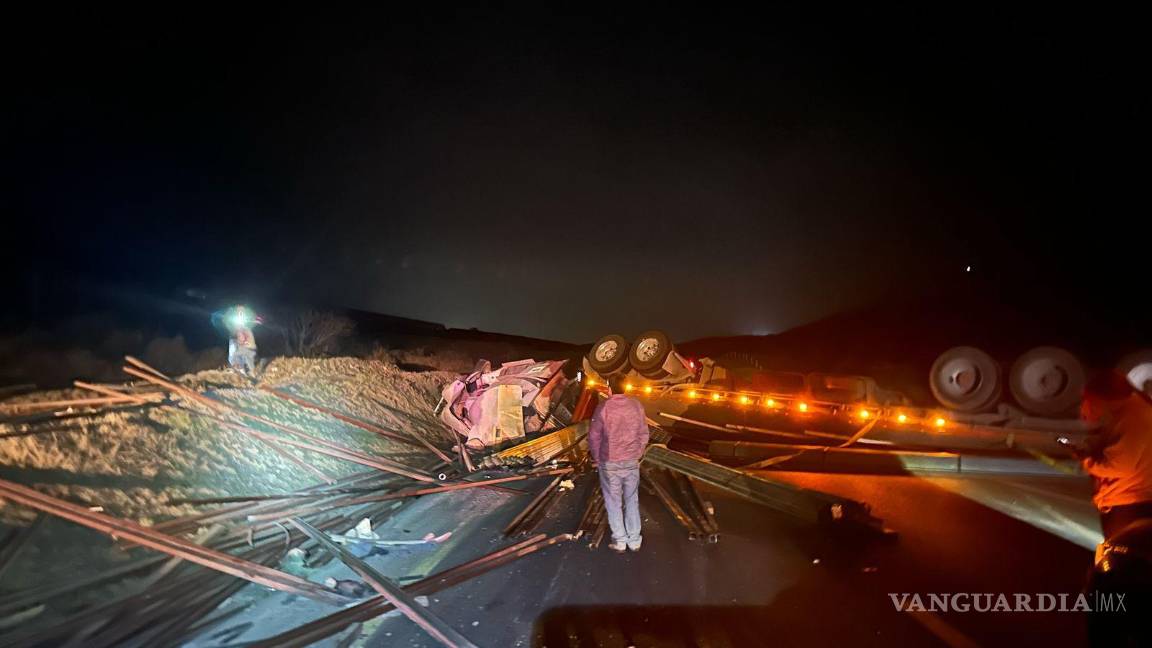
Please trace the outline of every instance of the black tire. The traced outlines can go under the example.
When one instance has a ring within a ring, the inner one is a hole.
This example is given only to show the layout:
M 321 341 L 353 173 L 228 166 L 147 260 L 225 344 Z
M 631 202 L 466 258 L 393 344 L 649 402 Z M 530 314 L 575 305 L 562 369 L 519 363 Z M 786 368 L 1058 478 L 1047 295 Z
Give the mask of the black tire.
M 939 403 L 948 408 L 965 412 L 976 412 L 988 409 L 996 405 L 1002 394 L 1001 368 L 993 358 L 981 350 L 973 347 L 954 347 L 941 354 L 931 367 L 929 379 L 931 391 Z
M 661 366 L 654 370 L 643 372 L 639 372 L 642 377 L 652 380 L 662 380 L 668 377 L 669 373 Z
M 1086 380 L 1086 374 L 1080 361 L 1068 351 L 1053 347 L 1038 347 L 1022 355 L 1013 365 L 1009 380 L 1010 391 L 1018 404 L 1028 412 L 1043 416 L 1055 416 L 1069 413 L 1078 406 Z
M 600 338 L 592 347 L 586 356 L 591 368 L 602 376 L 608 376 L 627 369 L 629 361 L 629 348 L 628 343 L 622 336 L 613 334 Z
M 651 330 L 643 333 L 634 340 L 629 353 L 630 363 L 635 370 L 641 373 L 654 371 L 662 366 L 669 355 L 673 350 L 673 346 L 669 338 L 662 330 Z

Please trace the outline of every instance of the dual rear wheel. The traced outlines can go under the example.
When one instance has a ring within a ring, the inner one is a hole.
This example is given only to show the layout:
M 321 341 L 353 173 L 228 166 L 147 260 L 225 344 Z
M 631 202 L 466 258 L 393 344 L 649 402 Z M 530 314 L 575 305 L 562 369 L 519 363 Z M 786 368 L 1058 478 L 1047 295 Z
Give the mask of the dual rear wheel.
M 1008 376 L 1008 387 L 1016 403 L 1030 413 L 1043 416 L 1058 416 L 1071 413 L 1079 404 L 1086 377 L 1084 367 L 1075 356 L 1067 351 L 1056 347 L 1037 347 L 1020 356 L 1013 365 Z M 1003 391 L 1002 371 L 999 364 L 988 354 L 974 347 L 956 347 L 941 354 L 934 363 L 930 372 L 930 387 L 937 400 L 946 407 L 964 412 L 979 412 L 993 409 L 1000 401 Z

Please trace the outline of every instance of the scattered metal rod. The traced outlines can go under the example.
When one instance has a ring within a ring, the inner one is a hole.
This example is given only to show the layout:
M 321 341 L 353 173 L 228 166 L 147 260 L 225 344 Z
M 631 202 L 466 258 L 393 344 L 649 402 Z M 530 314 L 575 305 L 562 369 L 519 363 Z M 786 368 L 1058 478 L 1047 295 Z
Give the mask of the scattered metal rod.
M 240 426 L 249 435 L 260 441 L 267 447 L 290 462 L 317 476 L 328 484 L 334 483 L 334 479 L 316 467 L 293 455 L 279 445 L 280 440 L 270 435 L 262 436 L 256 431 L 246 426 Z M 200 412 L 196 413 L 217 423 L 230 427 L 239 426 L 215 416 L 210 415 Z
M 408 593 L 402 588 L 389 580 L 375 569 L 329 539 L 325 534 L 298 518 L 290 518 L 290 522 L 334 554 L 347 566 L 354 571 L 391 604 L 442 644 L 451 648 L 459 648 L 476 647 L 473 643 L 429 610 L 425 609 Z
M 660 468 L 659 472 L 670 490 L 669 494 L 675 499 L 685 513 L 692 521 L 697 530 L 696 539 L 702 539 L 710 534 L 709 526 L 705 518 L 704 512 L 691 495 L 691 483 L 684 483 L 688 478 L 682 474 Z
M 550 459 L 558 455 L 558 451 L 571 444 L 579 436 L 587 433 L 588 421 L 583 421 L 555 431 L 547 433 L 530 440 L 496 452 L 484 458 L 480 463 L 481 467 L 497 467 L 503 465 L 511 459 L 519 459 L 530 458 L 534 463 L 544 459 Z
M 86 508 L 46 495 L 27 487 L 0 479 L 0 496 L 18 503 L 64 518 L 114 537 L 122 537 L 144 546 L 175 556 L 180 556 L 191 562 L 272 588 L 297 594 L 325 603 L 339 605 L 347 601 L 345 597 L 334 591 L 298 577 L 198 545 L 181 538 L 165 535 L 127 520 L 122 520 L 91 511 Z
M 563 447 L 552 455 L 539 460 L 536 462 L 536 466 L 540 466 L 576 448 L 580 443 L 584 441 L 587 436 L 587 431 L 578 435 L 576 439 Z
M 245 604 L 236 606 L 231 609 L 210 617 L 198 620 L 190 627 L 185 635 L 184 639 L 191 639 L 219 625 L 225 621 L 245 611 L 251 607 L 252 603 Z
M 466 444 L 466 440 L 458 440 L 456 447 L 459 455 L 462 472 L 469 473 L 475 472 L 476 468 L 472 462 Z
M 404 587 L 405 591 L 413 595 L 430 595 L 488 572 L 546 547 L 572 539 L 572 535 L 566 534 L 549 538 L 541 534 L 433 575 Z M 367 600 L 357 605 L 274 636 L 249 644 L 247 648 L 303 648 L 343 630 L 351 624 L 370 620 L 393 609 L 390 603 L 380 595 Z
M 598 484 L 593 484 L 589 489 L 589 493 L 586 506 L 581 518 L 576 527 L 578 536 L 590 533 L 595 530 L 592 521 L 594 516 L 599 514 L 603 507 L 603 499 L 602 492 Z
M 483 482 L 463 482 L 442 486 L 410 490 L 341 500 L 321 505 L 308 506 L 281 512 L 252 515 L 248 516 L 248 521 L 278 520 L 315 512 L 320 512 L 336 508 L 417 496 L 458 490 L 482 487 L 487 484 L 517 481 L 548 475 L 565 474 L 571 471 L 567 468 L 561 468 L 496 479 Z
M 175 581 L 163 595 L 147 591 L 126 602 L 123 615 L 116 623 L 107 625 L 82 644 L 86 648 L 99 648 L 170 645 L 161 638 L 173 632 L 179 633 L 184 621 L 190 623 L 210 612 L 227 598 L 246 585 L 244 581 L 229 578 L 213 572 L 207 572 L 197 587 L 189 581 Z M 276 554 L 270 547 L 248 553 L 254 563 L 263 564 Z
M 803 434 L 799 435 L 791 433 L 787 433 L 776 430 L 758 427 L 734 424 L 726 424 L 725 427 L 732 430 L 778 436 L 811 440 L 815 440 L 808 437 L 817 437 L 826 438 L 838 441 L 842 443 L 850 439 L 850 435 L 842 434 L 828 433 L 809 430 L 804 430 Z M 889 446 L 893 445 L 892 442 L 873 439 L 858 438 L 854 442 L 860 444 L 885 445 Z
M 245 512 L 254 509 L 266 508 L 267 506 L 256 501 L 245 504 L 185 516 L 157 523 L 151 527 L 155 530 L 176 534 L 211 521 L 216 521 L 233 516 L 243 516 Z M 345 487 L 375 478 L 380 478 L 379 472 L 373 471 L 364 471 L 347 476 L 338 480 L 333 484 L 320 483 L 294 492 L 297 494 L 306 494 L 316 492 L 328 492 L 320 489 Z M 388 476 L 383 479 L 390 481 L 398 479 L 393 476 Z M 187 503 L 198 503 L 192 500 Z
M 228 496 L 212 498 L 175 498 L 165 501 L 171 505 L 182 505 L 186 504 L 197 505 L 222 504 L 249 502 L 257 502 L 329 497 L 333 495 L 344 494 L 358 494 L 378 492 L 384 489 L 377 487 L 371 488 L 336 488 L 313 493 L 288 493 L 264 495 L 254 495 Z M 503 486 L 499 484 L 483 483 L 483 487 L 519 495 L 527 494 L 524 490 Z
M 261 389 L 277 397 L 305 408 L 319 411 L 348 424 L 398 442 L 427 449 L 443 460 L 450 461 L 449 457 L 438 448 L 418 434 L 406 435 L 399 431 L 386 428 L 354 417 L 329 407 L 313 402 L 285 391 L 262 385 Z
M 166 556 L 161 555 L 137 560 L 85 579 L 54 583 L 48 586 L 18 592 L 6 597 L 0 605 L 4 613 L 20 609 L 37 602 L 42 603 L 60 594 L 103 583 L 169 561 Z M 134 595 L 128 599 L 126 607 L 119 607 L 126 599 L 122 599 L 89 609 L 71 617 L 67 624 L 45 630 L 53 634 L 43 638 L 47 640 L 65 634 L 76 632 L 89 622 L 102 624 L 115 609 L 137 610 L 138 606 L 134 601 L 166 596 L 165 592 L 199 588 L 185 577 L 165 587 Z M 279 534 L 270 532 L 262 539 L 274 541 L 248 550 L 242 555 L 250 560 L 262 561 L 261 556 L 279 555 L 286 547 L 280 548 L 277 543 Z M 316 524 L 320 529 L 351 525 L 351 521 L 341 516 Z M 247 542 L 242 540 L 223 543 L 215 543 L 213 547 L 220 550 L 246 547 Z M 196 570 L 194 578 L 225 578 L 212 571 Z M 288 544 L 295 545 L 308 539 L 297 532 L 297 537 Z M 239 580 L 234 580 L 236 587 L 242 587 L 246 582 Z
M 112 397 L 88 398 L 66 400 L 10 403 L 0 405 L 0 413 L 14 414 L 24 411 L 65 409 L 76 407 L 87 407 L 118 404 L 134 404 L 136 399 L 123 395 Z
M 16 560 L 31 538 L 44 523 L 47 518 L 46 513 L 40 512 L 28 526 L 14 529 L 5 539 L 0 548 L 0 581 L 6 572 Z
M 808 522 L 823 523 L 850 524 L 873 530 L 883 531 L 881 521 L 871 515 L 869 507 L 863 503 L 809 489 L 803 489 L 781 482 L 767 479 L 722 466 L 700 458 L 671 450 L 661 445 L 652 445 L 647 449 L 643 462 L 677 471 L 738 495 Z
M 116 391 L 107 387 L 76 380 L 73 384 L 78 388 L 84 389 L 110 397 L 125 398 L 129 399 L 137 404 L 145 404 L 159 400 L 163 398 L 163 394 L 150 394 L 147 396 Z M 159 396 L 159 398 L 154 397 Z
M 160 555 L 137 559 L 125 564 L 79 579 L 68 579 L 9 594 L 0 602 L 0 616 L 36 603 L 42 603 L 60 595 L 106 583 L 144 570 L 168 560 L 168 556 Z
M 164 380 L 172 381 L 170 377 L 151 366 L 132 356 L 128 355 L 125 358 L 126 362 L 133 365 L 138 368 L 148 372 L 153 375 Z
M 690 478 L 683 474 L 670 471 L 666 471 L 669 479 L 677 488 L 682 497 L 686 511 L 695 519 L 701 531 L 699 538 L 710 543 L 715 543 L 719 541 L 719 530 L 714 517 L 710 516 L 693 483 Z
M 1076 461 L 1051 459 L 1051 464 L 1029 456 L 1002 456 L 974 453 L 961 453 L 806 446 L 739 441 L 713 441 L 709 443 L 709 455 L 719 459 L 755 459 L 755 463 L 741 468 L 747 471 L 765 466 L 769 460 L 775 465 L 786 465 L 789 470 L 840 472 L 866 474 L 954 474 L 963 475 L 1014 474 L 1062 477 L 1067 476 L 1083 476 Z
M 521 524 L 521 528 L 516 531 L 520 534 L 528 534 L 535 530 L 545 518 L 549 511 L 560 497 L 562 492 L 558 488 L 554 488 L 549 491 L 547 496 L 535 509 L 530 515 L 525 518 Z
M 153 646 L 182 645 L 189 636 L 189 628 L 197 622 L 202 620 L 225 601 L 239 591 L 246 584 L 240 581 L 230 581 L 191 600 L 181 601 L 180 605 L 169 605 L 168 620 L 142 627 L 140 632 L 126 642 L 117 641 L 108 643 L 109 648 L 113 646 L 120 648 L 149 648 Z
M 83 611 L 69 618 L 65 623 L 41 631 L 33 636 L 41 638 L 34 643 L 78 632 L 88 627 L 89 633 L 94 630 L 104 637 L 110 632 L 108 623 L 121 609 L 137 620 L 146 610 L 153 610 L 160 614 L 168 614 L 174 610 L 179 614 L 190 602 L 186 594 L 201 592 L 208 583 L 223 581 L 224 586 L 231 586 L 234 592 L 245 585 L 245 581 L 228 578 L 214 571 L 196 569 L 191 574 L 168 581 L 163 585 Z M 287 547 L 282 548 L 274 541 L 247 550 L 242 555 L 245 559 L 264 564 L 268 559 L 280 556 Z M 346 518 L 338 517 L 316 524 L 323 529 L 350 524 Z M 305 535 L 294 532 L 298 537 L 288 544 L 295 545 L 308 540 Z M 168 601 L 167 608 L 151 605 L 155 601 Z M 138 632 L 130 626 L 122 626 L 136 621 L 118 622 L 119 626 L 127 627 L 131 632 Z M 144 632 L 148 636 L 155 634 L 151 628 Z M 23 636 L 14 645 L 24 645 Z M 235 544 L 232 548 L 244 547 L 242 542 Z M 164 557 L 157 557 L 150 562 L 154 564 Z M 83 583 L 71 583 L 74 589 Z M 93 642 L 81 642 L 86 646 Z M 204 615 L 211 610 L 205 609 Z
M 710 534 L 709 538 L 710 542 L 718 541 L 719 528 L 711 506 L 705 503 L 691 478 L 681 473 L 669 473 L 680 482 L 682 491 L 693 507 L 698 511 L 706 531 Z
M 429 450 L 434 454 L 441 455 L 440 449 L 426 442 L 422 444 L 415 438 L 404 434 L 400 431 L 389 429 L 375 423 L 371 423 L 343 413 L 338 409 L 322 405 L 289 392 L 277 389 L 267 385 L 260 385 L 259 389 L 278 398 L 307 409 L 312 409 L 330 416 L 334 419 L 379 436 L 404 444 Z
M 596 549 L 600 546 L 607 531 L 609 525 L 606 517 L 602 516 L 599 521 L 595 530 L 592 535 L 591 540 L 588 546 L 591 549 Z
M 130 616 L 142 611 L 144 606 L 155 600 L 164 600 L 171 596 L 199 590 L 217 576 L 216 572 L 200 570 L 169 582 L 163 583 L 149 591 L 140 592 L 101 603 L 70 615 L 60 623 L 46 628 L 28 627 L 24 633 L 0 638 L 0 645 L 4 648 L 41 644 L 47 641 L 58 643 L 71 637 L 91 635 L 112 624 L 118 623 L 126 614 Z
M 703 531 L 698 522 L 691 517 L 672 496 L 652 471 L 645 471 L 642 476 L 652 487 L 661 502 L 665 507 L 688 533 L 690 539 L 695 540 Z
M 218 417 L 211 417 L 220 424 L 246 433 L 257 438 L 274 443 L 278 443 L 308 450 L 316 453 L 341 459 L 383 471 L 405 476 L 417 481 L 422 481 L 428 483 L 435 483 L 436 479 L 416 472 L 412 470 L 381 458 L 369 456 L 347 448 L 335 447 L 331 444 L 316 444 L 285 437 L 265 433 L 244 425 L 230 422 Z
M 312 440 L 314 444 L 265 433 L 243 424 L 232 422 L 211 414 L 199 412 L 199 414 L 220 424 L 253 436 L 270 444 L 279 443 L 309 450 L 387 472 L 402 475 L 418 481 L 436 481 L 431 478 L 415 472 L 408 466 L 380 457 L 372 457 L 346 447 L 297 431 L 296 436 Z M 335 481 L 318 473 L 330 483 Z M 294 462 L 303 463 L 299 459 L 290 457 Z
M 670 414 L 663 412 L 658 412 L 659 416 L 675 421 L 685 423 L 699 427 L 715 430 L 732 434 L 733 431 L 725 427 L 697 420 Z M 786 433 L 781 436 L 792 436 L 800 438 L 807 438 L 800 434 L 790 434 Z
M 559 475 L 543 489 L 515 516 L 503 530 L 503 535 L 508 536 L 520 533 L 522 524 L 554 491 L 558 486 L 565 476 Z
M 130 367 L 124 367 L 124 371 L 128 373 L 165 387 L 183 396 L 221 412 L 237 415 L 266 425 L 291 436 L 306 440 L 302 441 L 265 434 L 247 426 L 218 419 L 224 424 L 247 433 L 297 447 L 301 447 L 363 465 L 407 476 L 418 481 L 435 482 L 435 478 L 417 473 L 397 463 L 371 457 L 337 444 L 235 407 L 217 399 L 213 399 L 188 388 Z M 324 452 L 318 451 L 317 446 L 327 448 Z

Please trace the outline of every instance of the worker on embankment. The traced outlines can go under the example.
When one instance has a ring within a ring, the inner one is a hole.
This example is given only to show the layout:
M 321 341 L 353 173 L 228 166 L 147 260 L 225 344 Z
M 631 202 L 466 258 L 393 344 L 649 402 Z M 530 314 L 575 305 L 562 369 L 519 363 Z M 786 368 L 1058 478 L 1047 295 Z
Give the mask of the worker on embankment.
M 642 542 L 638 492 L 640 479 L 639 464 L 649 440 L 649 431 L 643 407 L 637 400 L 626 395 L 625 380 L 621 375 L 609 377 L 610 397 L 598 405 L 593 415 L 588 434 L 588 446 L 593 459 L 597 464 L 606 513 L 612 536 L 611 549 L 621 554 L 626 550 L 639 551 Z
M 260 318 L 256 316 L 246 307 L 242 305 L 238 305 L 221 313 L 214 314 L 213 321 L 220 320 L 229 337 L 228 362 L 231 369 L 248 376 L 254 376 L 257 347 L 252 328 L 260 322 Z

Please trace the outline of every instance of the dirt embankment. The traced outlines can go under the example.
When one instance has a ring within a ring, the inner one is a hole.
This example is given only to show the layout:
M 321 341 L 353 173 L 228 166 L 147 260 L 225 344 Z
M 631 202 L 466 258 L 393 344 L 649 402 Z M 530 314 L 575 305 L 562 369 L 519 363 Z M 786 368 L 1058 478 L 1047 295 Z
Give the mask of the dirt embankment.
M 158 519 L 192 512 L 190 507 L 166 504 L 169 498 L 274 493 L 306 487 L 318 481 L 317 476 L 269 449 L 266 444 L 242 431 L 227 427 L 207 416 L 207 408 L 176 398 L 162 404 L 106 410 L 89 415 L 21 424 L 0 424 L 0 475 L 69 500 L 102 507 L 110 514 L 150 523 Z M 455 375 L 447 372 L 407 372 L 388 362 L 347 358 L 312 360 L 281 358 L 270 361 L 256 385 L 229 371 L 206 371 L 181 377 L 179 382 L 244 410 L 366 454 L 385 456 L 400 461 L 415 460 L 415 449 L 274 396 L 263 388 L 282 390 L 353 416 L 409 433 L 424 435 L 443 446 L 448 439 L 431 414 L 442 387 Z M 356 464 L 296 448 L 283 449 L 333 478 L 364 469 Z M 31 394 L 9 402 L 91 397 L 78 389 Z M 263 433 L 280 434 L 276 430 L 255 424 Z M 0 503 L 0 511 L 12 515 L 12 507 Z

